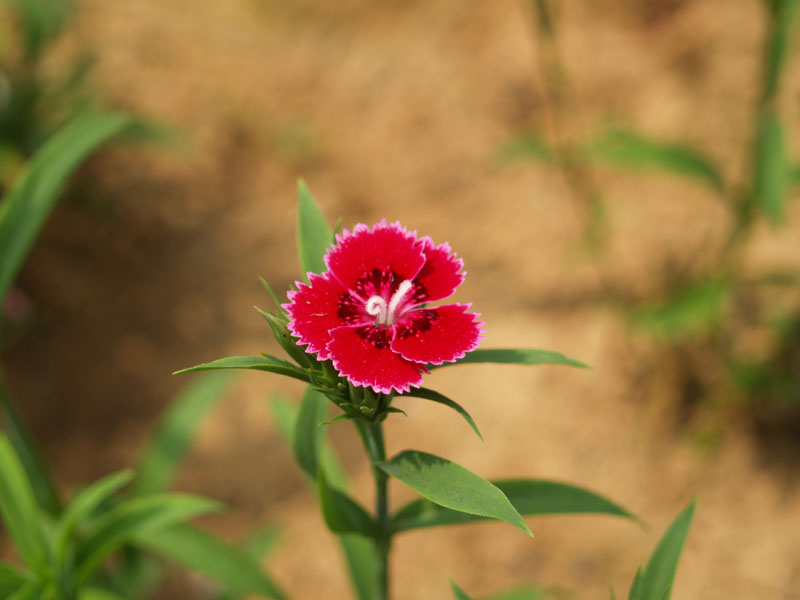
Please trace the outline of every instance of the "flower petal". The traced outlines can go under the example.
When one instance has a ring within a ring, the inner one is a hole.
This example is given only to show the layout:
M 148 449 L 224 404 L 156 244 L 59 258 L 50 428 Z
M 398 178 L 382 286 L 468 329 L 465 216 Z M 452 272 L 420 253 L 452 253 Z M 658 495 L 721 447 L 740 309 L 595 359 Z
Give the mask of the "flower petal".
M 289 329 L 302 345 L 307 345 L 306 352 L 317 353 L 320 361 L 328 358 L 327 344 L 331 341 L 330 330 L 345 325 L 367 322 L 371 322 L 375 319 L 364 312 L 363 303 L 354 297 L 336 280 L 325 275 L 309 274 L 309 285 L 302 283 L 297 284 L 299 291 L 288 292 L 290 303 L 282 305 L 293 319 L 288 325 Z
M 370 230 L 368 226 L 359 223 L 350 234 L 346 229 L 342 235 L 337 235 L 337 245 L 330 250 L 324 259 L 330 272 L 347 288 L 359 292 L 357 283 L 365 278 L 369 278 L 376 272 L 393 276 L 395 289 L 401 281 L 413 279 L 423 266 L 425 259 L 414 234 L 409 232 L 398 223 L 387 225 L 385 220 L 381 220 Z
M 410 361 L 439 365 L 445 362 L 451 362 L 463 357 L 468 352 L 475 349 L 478 345 L 482 332 L 476 319 L 479 315 L 475 313 L 467 313 L 468 305 L 455 304 L 432 308 L 410 310 L 402 316 L 395 325 L 396 333 L 391 345 L 392 349 Z
M 426 262 L 415 278 L 415 287 L 420 287 L 424 292 L 424 298 L 421 302 L 429 302 L 449 297 L 464 280 L 464 274 L 460 272 L 463 267 L 463 261 L 455 256 L 455 254 L 447 242 L 435 247 L 430 238 L 426 237 L 420 240 L 422 250 L 425 256 Z M 421 297 L 419 291 L 416 296 Z
M 394 328 L 367 326 L 340 327 L 331 332 L 332 340 L 328 346 L 328 352 L 335 368 L 354 385 L 370 387 L 378 393 L 391 393 L 393 388 L 399 392 L 409 392 L 411 386 L 420 387 L 422 383 L 421 369 L 425 367 L 406 360 L 390 348 L 394 332 Z

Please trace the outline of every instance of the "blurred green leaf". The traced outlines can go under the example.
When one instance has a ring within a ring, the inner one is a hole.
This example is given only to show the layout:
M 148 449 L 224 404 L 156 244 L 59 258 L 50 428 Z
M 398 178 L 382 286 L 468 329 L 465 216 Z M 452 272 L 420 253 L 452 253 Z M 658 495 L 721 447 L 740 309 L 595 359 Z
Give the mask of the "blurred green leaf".
M 196 378 L 181 390 L 165 411 L 153 435 L 146 446 L 139 463 L 138 474 L 134 486 L 135 493 L 139 495 L 163 491 L 168 488 L 180 461 L 184 458 L 196 430 L 203 417 L 220 401 L 232 380 L 232 376 L 227 373 L 209 373 Z
M 520 515 L 589 514 L 604 514 L 637 520 L 632 514 L 620 506 L 600 495 L 580 487 L 554 481 L 527 479 L 491 481 L 508 499 Z M 431 527 L 465 523 L 484 520 L 488 517 L 449 509 L 425 499 L 417 499 L 402 507 L 393 515 L 392 524 L 394 532 L 399 532 L 424 527 Z
M 305 472 L 312 478 L 316 478 L 321 447 L 324 443 L 325 429 L 320 424 L 328 418 L 329 402 L 326 397 L 309 386 L 305 391 L 294 424 L 294 429 L 292 437 L 295 456 L 298 462 Z
M 700 282 L 677 291 L 675 295 L 654 306 L 631 311 L 629 317 L 633 326 L 641 328 L 651 334 L 667 340 L 677 340 L 686 338 L 706 331 L 721 319 L 730 294 L 730 284 L 725 278 Z
M 8 563 L 0 562 L 0 597 L 7 598 L 22 586 L 24 585 L 27 580 L 26 576 L 16 567 Z
M 326 524 L 331 531 L 338 534 L 355 533 L 371 538 L 375 538 L 377 531 L 376 524 L 366 511 L 357 503 L 345 494 L 329 486 L 323 469 L 318 469 L 317 477 L 318 494 L 323 515 Z
M 7 531 L 18 553 L 28 565 L 39 565 L 45 560 L 46 548 L 38 508 L 32 488 L 21 463 L 9 441 L 5 435 L 0 434 L 0 512 Z
M 797 0 L 767 0 L 767 4 L 772 13 L 772 17 L 766 46 L 764 90 L 762 100 L 764 104 L 771 102 L 779 88 L 780 78 L 783 69 L 786 53 L 786 49 L 789 43 L 792 22 L 796 11 Z
M 87 114 L 74 119 L 62 127 L 33 157 L 3 199 L 0 209 L 0 306 L 2 306 L 9 289 L 43 226 L 68 178 L 87 156 L 112 137 L 133 123 L 126 116 L 111 114 Z
M 517 527 L 529 535 L 533 535 L 520 515 L 502 491 L 493 484 L 455 463 L 431 454 L 407 449 L 386 462 L 375 463 L 383 471 L 401 481 L 435 504 L 454 510 L 504 521 Z
M 485 600 L 543 600 L 548 594 L 546 589 L 535 587 L 523 587 L 488 596 Z
M 19 26 L 22 32 L 24 43 L 25 56 L 28 61 L 37 61 L 46 46 L 54 40 L 69 17 L 75 12 L 75 0 L 0 0 L 0 4 L 4 3 L 15 9 L 19 17 Z
M 717 191 L 721 191 L 724 186 L 722 175 L 712 161 L 697 150 L 687 146 L 649 139 L 632 132 L 620 130 L 612 130 L 603 136 L 588 148 L 588 154 L 592 159 L 624 167 L 652 170 L 698 179 L 709 184 Z
M 133 470 L 123 470 L 106 476 L 95 482 L 77 494 L 64 511 L 59 520 L 56 548 L 58 560 L 63 560 L 69 538 L 81 523 L 86 519 L 106 500 L 113 494 L 133 479 L 134 474 Z
M 539 135 L 532 132 L 524 132 L 514 137 L 502 146 L 499 151 L 498 156 L 501 162 L 508 163 L 523 160 L 534 160 L 549 164 L 555 160 L 555 153 L 549 144 Z
M 298 182 L 298 219 L 297 240 L 301 267 L 307 281 L 307 273 L 322 273 L 327 270 L 324 259 L 327 250 L 333 241 L 333 234 L 304 181 L 301 178 Z
M 673 583 L 679 560 L 692 521 L 695 504 L 694 499 L 675 519 L 659 542 L 643 571 L 635 598 L 639 600 L 647 600 L 654 599 L 669 600 Z
M 639 566 L 634 576 L 631 587 L 629 591 L 628 600 L 647 600 L 641 597 L 640 595 L 642 572 L 642 568 L 643 567 Z
M 372 600 L 378 597 L 379 582 L 377 576 L 379 559 L 374 542 L 358 534 L 341 534 L 338 538 L 349 572 L 351 582 L 359 600 Z M 290 446 L 294 445 L 293 437 L 298 410 L 292 403 L 280 398 L 273 398 L 271 405 L 279 431 Z M 343 490 L 347 489 L 348 483 L 346 474 L 338 459 L 328 443 L 323 443 L 320 455 L 320 461 L 329 484 Z
M 772 111 L 766 111 L 760 117 L 756 141 L 755 154 L 754 192 L 757 208 L 774 224 L 782 223 L 784 216 L 784 202 L 786 194 L 785 190 L 789 172 L 784 153 L 784 137 L 783 128 L 777 115 Z
M 451 589 L 456 600 L 472 600 L 470 596 L 465 592 L 452 580 L 450 580 Z
M 176 371 L 172 374 L 180 374 L 199 371 L 222 369 L 240 369 L 257 370 L 275 373 L 297 379 L 306 382 L 310 381 L 309 376 L 302 370 L 287 361 L 266 355 L 262 356 L 238 356 L 228 357 Z
M 412 387 L 411 391 L 396 398 L 408 397 L 416 397 L 425 399 L 448 406 L 460 414 L 472 428 L 479 438 L 484 440 L 477 426 L 472 418 L 467 411 L 456 402 L 433 390 L 422 388 L 416 389 Z
M 79 545 L 76 556 L 77 572 L 77 580 L 79 584 L 111 553 L 134 537 L 169 527 L 201 515 L 220 510 L 220 504 L 212 500 L 187 494 L 168 493 L 138 496 L 119 505 L 92 523 L 88 528 L 85 541 Z
M 135 533 L 133 540 L 135 544 L 181 564 L 190 569 L 199 572 L 239 593 L 251 594 L 283 600 L 286 596 L 276 583 L 263 572 L 258 563 L 241 550 L 224 543 L 212 535 L 191 526 L 177 526 L 164 529 Z
M 123 597 L 115 593 L 105 589 L 94 587 L 88 587 L 90 588 L 85 588 L 79 591 L 78 600 L 125 600 Z
M 429 370 L 463 364 L 490 363 L 527 365 L 550 364 L 559 364 L 584 368 L 591 368 L 582 362 L 567 357 L 560 353 L 546 350 L 532 349 L 478 349 L 468 353 L 462 358 L 453 363 L 445 363 L 441 365 L 427 365 Z
M 9 439 L 26 472 L 38 503 L 41 508 L 51 514 L 57 514 L 61 509 L 61 503 L 55 485 L 49 472 L 45 467 L 39 451 L 23 422 L 6 389 L 4 381 L 0 373 L 0 413 L 3 417 L 5 429 Z

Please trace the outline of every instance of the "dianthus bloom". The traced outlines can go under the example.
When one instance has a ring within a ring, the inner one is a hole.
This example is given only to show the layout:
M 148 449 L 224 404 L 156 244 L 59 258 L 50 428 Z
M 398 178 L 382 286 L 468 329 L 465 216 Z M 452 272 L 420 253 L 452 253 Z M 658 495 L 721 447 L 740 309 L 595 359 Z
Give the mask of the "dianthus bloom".
M 450 296 L 463 281 L 463 262 L 453 254 L 447 243 L 435 246 L 429 237 L 418 238 L 397 223 L 389 225 L 383 220 L 371 228 L 358 224 L 352 233 L 344 230 L 324 259 L 329 270 L 323 274 L 309 274 L 309 284 L 297 283 L 298 291 L 288 292 L 290 303 L 284 305 L 292 318 L 288 328 L 309 353 L 316 353 L 319 360 L 331 360 L 338 372 L 356 386 L 365 386 L 382 393 L 410 392 L 410 386 L 419 387 L 427 364 L 438 365 L 456 360 L 477 347 L 482 332 L 476 314 L 468 312 L 470 305 L 452 304 L 430 308 L 426 304 Z

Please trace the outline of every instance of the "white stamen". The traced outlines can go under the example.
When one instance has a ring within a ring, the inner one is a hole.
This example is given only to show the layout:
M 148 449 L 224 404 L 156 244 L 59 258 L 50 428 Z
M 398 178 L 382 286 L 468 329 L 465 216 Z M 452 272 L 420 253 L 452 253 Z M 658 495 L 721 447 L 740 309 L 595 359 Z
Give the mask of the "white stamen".
M 397 310 L 407 292 L 411 290 L 413 286 L 412 281 L 406 280 L 399 285 L 397 290 L 391 298 L 388 306 L 387 319 L 386 323 L 393 323 L 395 319 Z
M 366 304 L 365 311 L 370 315 L 376 317 L 376 322 L 383 324 L 386 324 L 388 314 L 387 303 L 383 297 L 376 295 L 369 298 Z

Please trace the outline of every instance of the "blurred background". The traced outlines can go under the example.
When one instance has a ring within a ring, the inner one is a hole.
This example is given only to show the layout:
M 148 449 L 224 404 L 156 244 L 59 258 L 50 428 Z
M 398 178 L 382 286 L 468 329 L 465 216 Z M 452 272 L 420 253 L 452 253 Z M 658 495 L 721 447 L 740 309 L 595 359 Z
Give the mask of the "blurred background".
M 73 113 L 91 107 L 128 113 L 159 135 L 107 144 L 84 164 L 55 208 L 6 301 L 0 356 L 8 388 L 64 489 L 132 464 L 163 408 L 190 376 L 171 376 L 179 368 L 229 355 L 281 353 L 254 307 L 270 303 L 257 277 L 284 291 L 300 276 L 294 241 L 296 178 L 304 177 L 328 219 L 346 226 L 388 218 L 455 248 L 469 273 L 456 298 L 481 312 L 488 331 L 483 347 L 545 347 L 589 363 L 594 368 L 474 366 L 436 371 L 426 382 L 466 406 L 484 432 L 484 444 L 447 411 L 408 398 L 388 423 L 389 453 L 409 447 L 444 455 L 487 477 L 542 477 L 576 482 L 608 495 L 648 521 L 648 530 L 603 516 L 532 519 L 533 541 L 500 523 L 426 530 L 398 538 L 394 566 L 396 599 L 449 598 L 448 577 L 476 595 L 527 582 L 568 589 L 578 598 L 604 598 L 609 580 L 622 591 L 674 515 L 696 494 L 700 500 L 672 598 L 800 598 L 800 505 L 797 476 L 800 457 L 800 208 L 796 200 L 800 79 L 790 25 L 793 2 L 748 0 L 451 1 L 165 0 L 56 2 L 16 0 L 0 4 L 0 185 L 7 189 L 23 162 Z M 303 387 L 267 374 L 243 374 L 201 426 L 174 487 L 221 499 L 230 509 L 203 524 L 230 540 L 263 523 L 279 524 L 282 540 L 269 559 L 270 570 L 295 598 L 349 596 L 334 542 L 277 431 L 266 401 L 273 396 L 299 397 Z M 360 493 L 371 495 L 370 475 L 349 426 L 328 428 Z M 173 573 L 159 598 L 204 598 L 202 582 Z M 52 15 L 31 29 L 33 5 Z M 410 492 L 397 485 L 393 498 L 410 498 Z

